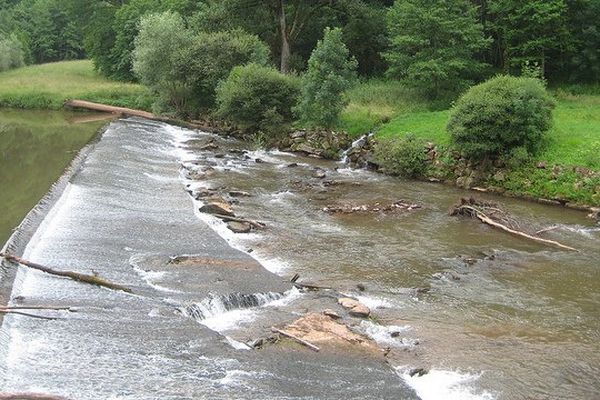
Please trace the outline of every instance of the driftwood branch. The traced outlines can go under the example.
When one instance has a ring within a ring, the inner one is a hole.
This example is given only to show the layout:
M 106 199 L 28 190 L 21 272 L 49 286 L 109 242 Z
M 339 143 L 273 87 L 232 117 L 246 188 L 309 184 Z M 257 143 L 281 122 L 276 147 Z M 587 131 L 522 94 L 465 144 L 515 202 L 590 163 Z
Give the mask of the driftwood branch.
M 9 254 L 0 253 L 0 257 L 4 257 L 5 259 L 25 266 L 34 269 L 53 275 L 69 278 L 76 281 L 107 288 L 109 289 L 123 291 L 128 293 L 132 293 L 132 290 L 126 287 L 106 280 L 97 276 L 78 273 L 71 271 L 61 271 L 50 268 Z
M 262 229 L 265 228 L 265 224 L 264 224 L 260 222 L 246 219 L 237 217 L 230 216 L 219 214 L 212 214 L 213 216 L 222 220 L 226 222 L 234 222 L 247 223 L 254 227 L 258 229 Z
M 64 311 L 75 312 L 75 310 L 70 307 L 62 307 L 42 306 L 0 306 L 0 311 L 24 310 L 45 310 L 60 311 Z
M 535 234 L 537 236 L 543 233 L 544 233 L 555 230 L 561 227 L 557 225 L 556 225 L 554 226 L 553 226 L 536 231 Z
M 272 332 L 277 333 L 284 336 L 289 338 L 309 348 L 314 351 L 319 352 L 320 348 L 315 345 L 296 336 L 287 332 L 274 327 L 271 327 Z
M 0 393 L 0 400 L 69 400 L 64 397 L 38 393 Z
M 52 317 L 48 317 L 36 315 L 19 311 L 16 311 L 8 309 L 0 309 L 0 314 L 13 314 L 34 318 L 48 320 L 54 320 L 58 318 Z
M 507 226 L 495 221 L 475 206 L 467 204 L 462 204 L 454 210 L 453 214 L 469 215 L 478 219 L 482 222 L 496 228 L 516 236 L 547 245 L 571 251 L 579 251 L 574 248 L 555 241 L 541 238 L 510 228 Z

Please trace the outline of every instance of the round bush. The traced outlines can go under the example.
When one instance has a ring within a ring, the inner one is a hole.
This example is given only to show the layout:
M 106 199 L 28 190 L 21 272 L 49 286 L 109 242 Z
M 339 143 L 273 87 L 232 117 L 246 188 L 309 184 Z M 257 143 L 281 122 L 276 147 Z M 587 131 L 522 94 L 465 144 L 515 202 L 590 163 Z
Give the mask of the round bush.
M 282 74 L 275 69 L 255 64 L 234 67 L 228 78 L 217 87 L 218 114 L 244 131 L 262 131 L 268 133 L 274 133 L 281 129 L 281 125 L 290 123 L 293 119 L 292 108 L 297 102 L 300 91 L 300 83 L 298 77 Z
M 458 100 L 452 110 L 447 128 L 453 142 L 462 153 L 472 159 L 495 158 L 509 154 L 517 147 L 523 147 L 532 154 L 537 151 L 552 123 L 552 111 L 555 103 L 546 90 L 542 82 L 533 78 L 498 76 L 471 88 Z

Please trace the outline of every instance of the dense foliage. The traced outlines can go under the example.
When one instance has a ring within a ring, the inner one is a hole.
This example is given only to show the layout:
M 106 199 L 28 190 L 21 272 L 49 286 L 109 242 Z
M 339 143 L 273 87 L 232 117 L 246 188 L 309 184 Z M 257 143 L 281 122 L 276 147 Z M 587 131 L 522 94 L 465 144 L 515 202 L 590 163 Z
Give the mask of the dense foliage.
M 500 156 L 516 157 L 515 149 L 522 148 L 533 154 L 543 142 L 543 136 L 551 128 L 554 102 L 540 80 L 534 78 L 498 76 L 468 90 L 456 103 L 451 112 L 448 129 L 455 146 L 467 156 L 474 159 L 493 158 Z
M 308 70 L 302 80 L 302 91 L 301 100 L 296 110 L 301 120 L 307 125 L 323 127 L 332 127 L 337 121 L 339 114 L 347 103 L 343 96 L 344 91 L 350 88 L 354 82 L 357 63 L 355 59 L 349 57 L 349 52 L 342 40 L 342 32 L 339 28 L 333 29 L 326 28 L 323 40 L 319 41 L 308 62 Z
M 258 131 L 270 134 L 285 133 L 285 127 L 293 121 L 292 108 L 296 103 L 299 95 L 299 81 L 295 76 L 283 74 L 272 68 L 254 64 L 243 66 L 235 67 L 231 72 L 228 78 L 218 87 L 217 94 L 218 111 L 220 116 L 231 122 L 238 128 L 245 131 Z
M 163 113 L 172 111 L 181 116 L 190 117 L 197 116 L 198 112 L 211 110 L 215 105 L 215 92 L 218 84 L 228 76 L 230 71 L 236 66 L 248 63 L 266 64 L 269 56 L 268 49 L 257 37 L 240 30 L 213 33 L 201 32 L 195 35 L 185 25 L 183 18 L 177 13 L 168 11 L 158 14 L 151 14 L 142 18 L 133 53 L 133 70 L 140 81 L 152 89 L 158 97 L 154 107 L 156 112 Z
M 385 56 L 389 64 L 388 74 L 392 77 L 404 80 L 406 84 L 422 89 L 429 98 L 438 98 L 447 93 L 456 93 L 467 86 L 483 72 L 484 64 L 475 58 L 475 54 L 483 50 L 488 43 L 483 34 L 483 27 L 477 19 L 477 8 L 467 0 L 398 0 L 388 13 L 388 22 L 391 44 Z
M 471 81 L 485 78 L 498 71 L 518 74 L 524 61 L 537 62 L 548 81 L 600 82 L 600 0 L 395 0 L 267 0 L 263 1 L 249 0 L 1 0 L 0 5 L 0 32 L 19 38 L 26 62 L 34 63 L 90 57 L 101 72 L 112 78 L 132 81 L 132 53 L 141 18 L 146 14 L 172 11 L 181 14 L 186 27 L 195 33 L 228 31 L 240 29 L 257 36 L 270 50 L 271 63 L 284 71 L 305 71 L 312 52 L 326 27 L 339 27 L 350 53 L 358 62 L 358 73 L 372 77 L 389 69 L 390 76 L 403 78 L 428 87 L 429 93 L 446 90 L 455 92 Z M 481 70 L 486 63 L 490 68 Z

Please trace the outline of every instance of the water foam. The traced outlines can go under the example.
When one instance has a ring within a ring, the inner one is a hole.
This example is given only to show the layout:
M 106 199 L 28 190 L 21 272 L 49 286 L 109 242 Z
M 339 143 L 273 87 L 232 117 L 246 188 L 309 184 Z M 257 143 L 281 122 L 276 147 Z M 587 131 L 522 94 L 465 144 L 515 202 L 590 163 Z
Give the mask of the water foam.
M 421 400 L 492 400 L 495 398 L 490 392 L 477 390 L 473 385 L 481 376 L 481 374 L 473 374 L 454 371 L 433 369 L 421 376 L 415 375 L 411 377 L 409 371 L 406 367 L 397 367 L 397 371 L 404 381 L 412 388 L 413 388 Z

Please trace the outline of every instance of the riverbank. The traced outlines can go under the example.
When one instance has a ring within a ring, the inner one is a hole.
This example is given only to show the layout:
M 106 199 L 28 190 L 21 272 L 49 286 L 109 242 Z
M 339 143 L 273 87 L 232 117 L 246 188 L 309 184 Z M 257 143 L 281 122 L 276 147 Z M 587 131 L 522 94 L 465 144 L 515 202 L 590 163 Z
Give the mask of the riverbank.
M 439 156 L 435 168 L 429 168 L 425 179 L 440 180 L 463 187 L 482 187 L 493 192 L 530 199 L 543 199 L 582 208 L 600 207 L 600 96 L 593 87 L 586 91 L 567 88 L 552 90 L 558 102 L 554 115 L 555 122 L 541 153 L 519 165 L 500 169 L 470 177 L 474 168 L 461 162 L 458 169 L 453 161 L 449 137 L 444 129 L 450 112 L 441 104 L 432 104 L 398 82 L 371 80 L 360 84 L 348 93 L 349 104 L 342 113 L 337 129 L 347 131 L 353 138 L 370 131 L 376 131 L 375 139 L 397 138 L 410 134 L 435 145 L 435 153 Z M 147 111 L 151 109 L 152 98 L 147 90 L 139 85 L 114 82 L 99 76 L 93 69 L 90 61 L 70 61 L 25 67 L 0 74 L 0 107 L 13 107 L 33 109 L 60 109 L 66 100 L 76 99 Z
M 600 98 L 597 88 L 591 87 L 587 91 L 580 88 L 556 88 L 551 90 L 557 101 L 557 106 L 554 112 L 554 125 L 549 133 L 540 153 L 513 166 L 502 166 L 483 171 L 456 156 L 450 147 L 450 138 L 445 128 L 450 114 L 449 109 L 438 109 L 439 105 L 429 104 L 417 95 L 397 84 L 377 81 L 364 82 L 349 93 L 350 104 L 341 117 L 340 127 L 347 127 L 353 136 L 368 130 L 376 131 L 375 139 L 380 140 L 399 138 L 411 134 L 424 141 L 431 143 L 425 151 L 434 150 L 428 157 L 429 167 L 424 175 L 425 179 L 440 180 L 462 187 L 472 188 L 477 187 L 503 194 L 530 199 L 543 199 L 585 208 L 600 206 Z

